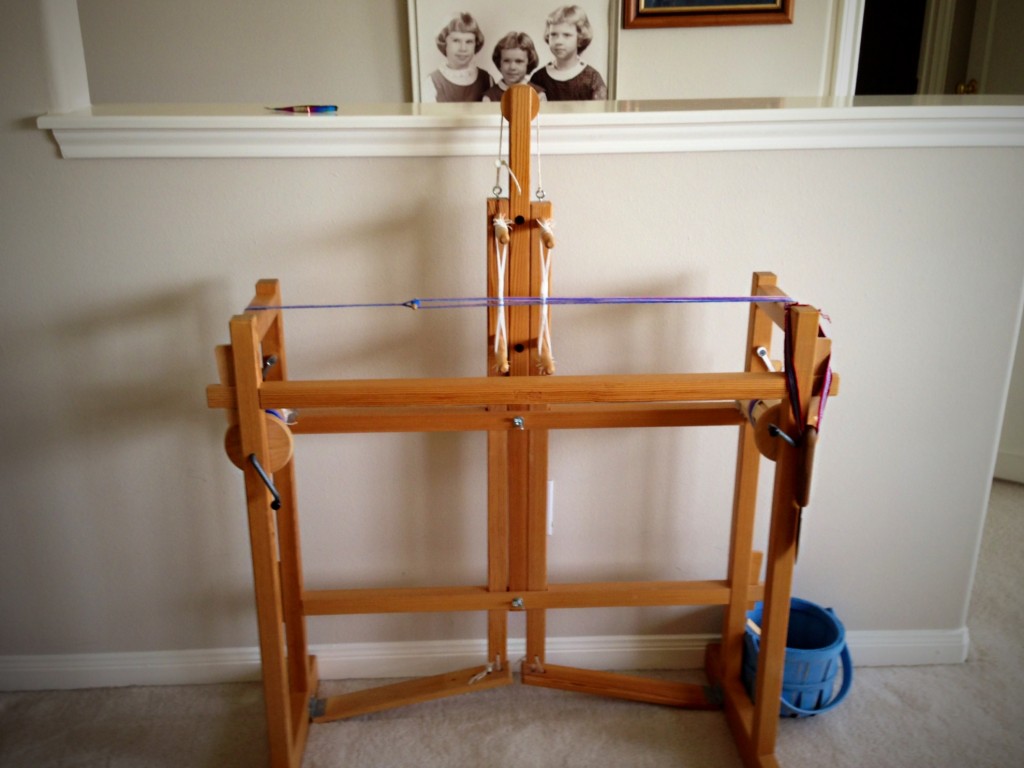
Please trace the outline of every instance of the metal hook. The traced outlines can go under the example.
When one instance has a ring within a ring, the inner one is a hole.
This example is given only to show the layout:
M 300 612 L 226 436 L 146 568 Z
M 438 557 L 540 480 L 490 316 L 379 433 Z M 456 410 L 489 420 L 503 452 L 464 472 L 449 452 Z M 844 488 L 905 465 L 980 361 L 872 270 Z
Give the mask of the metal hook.
M 273 497 L 273 501 L 270 505 L 272 509 L 277 510 L 281 509 L 281 498 L 272 480 L 265 471 L 261 465 L 255 453 L 249 455 L 248 459 L 255 469 Z
M 796 448 L 796 444 L 795 440 L 783 431 L 776 425 L 773 424 L 768 426 L 768 433 L 773 437 L 777 437 L 782 439 L 792 447 Z
M 267 371 L 278 363 L 278 357 L 272 354 L 263 359 L 263 363 L 262 374 L 265 378 Z

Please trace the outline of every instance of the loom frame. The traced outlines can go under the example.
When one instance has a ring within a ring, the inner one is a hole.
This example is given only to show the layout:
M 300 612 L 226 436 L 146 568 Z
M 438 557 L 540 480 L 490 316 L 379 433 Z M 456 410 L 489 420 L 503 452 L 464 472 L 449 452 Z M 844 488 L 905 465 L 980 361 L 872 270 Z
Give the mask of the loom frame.
M 522 683 L 686 708 L 723 708 L 744 764 L 750 768 L 778 766 L 774 754 L 791 590 L 801 510 L 806 504 L 812 469 L 814 440 L 775 441 L 766 455 L 776 462 L 767 555 L 752 549 L 761 454 L 755 424 L 746 415 L 749 402 L 788 403 L 793 390 L 784 372 L 767 372 L 756 349 L 770 349 L 775 325 L 786 335 L 801 414 L 811 414 L 828 381 L 830 394 L 838 393 L 838 376 L 826 377 L 832 342 L 820 335 L 820 311 L 792 302 L 769 272 L 753 274 L 751 296 L 778 298 L 777 302 L 750 303 L 744 367 L 741 372 L 570 376 L 541 376 L 534 363 L 541 306 L 507 306 L 510 375 L 495 372 L 493 327 L 497 307 L 488 309 L 487 377 L 354 380 L 289 380 L 281 288 L 278 280 L 259 280 L 250 306 L 269 307 L 236 315 L 229 322 L 230 343 L 216 348 L 220 382 L 207 387 L 207 407 L 225 410 L 239 451 L 254 462 L 235 462 L 243 469 L 270 756 L 272 768 L 299 768 L 311 724 L 514 683 L 507 651 L 509 613 L 525 612 L 527 660 L 521 668 Z M 292 434 L 455 431 L 486 431 L 488 450 L 488 582 L 480 586 L 309 590 L 304 585 L 293 457 L 277 441 L 266 411 L 291 408 L 301 412 Z M 546 493 L 549 429 L 561 429 L 732 426 L 739 431 L 727 577 L 719 580 L 553 584 L 548 582 Z M 483 610 L 487 612 L 487 659 L 481 665 L 326 699 L 317 698 L 318 668 L 307 644 L 307 616 Z M 724 605 L 722 639 L 708 646 L 705 668 L 716 697 L 706 687 L 547 664 L 545 612 L 552 608 Z M 529 199 L 529 132 L 539 107 L 532 88 L 512 87 L 501 106 L 510 127 L 509 162 L 523 189 L 487 203 L 487 229 L 497 212 L 521 221 L 510 242 L 508 296 L 538 296 L 539 219 L 551 216 L 551 203 Z M 740 681 L 746 612 L 757 600 L 764 600 L 760 658 L 753 702 Z M 815 433 L 817 424 L 798 425 L 790 406 L 773 408 L 774 425 L 788 434 Z M 495 296 L 494 240 L 488 237 L 488 296 Z M 256 465 L 271 468 L 272 488 Z M 281 508 L 270 506 L 276 492 Z

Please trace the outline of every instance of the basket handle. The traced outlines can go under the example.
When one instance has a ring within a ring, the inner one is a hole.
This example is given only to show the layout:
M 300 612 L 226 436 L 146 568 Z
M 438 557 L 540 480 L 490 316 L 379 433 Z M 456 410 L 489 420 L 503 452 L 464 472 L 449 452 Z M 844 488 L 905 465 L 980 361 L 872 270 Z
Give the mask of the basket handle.
M 837 695 L 826 705 L 817 709 L 810 710 L 801 708 L 783 699 L 784 705 L 790 710 L 800 715 L 811 716 L 829 711 L 841 703 L 848 693 L 852 685 L 853 677 L 853 668 L 852 659 L 847 645 L 844 645 L 841 654 L 841 658 L 843 666 L 843 682 Z

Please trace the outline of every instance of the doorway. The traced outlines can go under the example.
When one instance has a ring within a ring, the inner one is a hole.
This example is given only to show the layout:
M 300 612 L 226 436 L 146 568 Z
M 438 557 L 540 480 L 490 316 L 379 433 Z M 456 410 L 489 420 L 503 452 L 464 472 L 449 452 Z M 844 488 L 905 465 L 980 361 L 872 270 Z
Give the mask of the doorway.
M 1024 17 L 1024 4 L 1018 0 L 865 0 L 855 94 L 861 95 L 963 94 L 1024 94 Z
M 859 95 L 911 95 L 918 93 L 918 69 L 927 0 L 904 0 L 898 3 L 887 0 L 866 0 L 861 31 L 861 41 L 855 93 Z

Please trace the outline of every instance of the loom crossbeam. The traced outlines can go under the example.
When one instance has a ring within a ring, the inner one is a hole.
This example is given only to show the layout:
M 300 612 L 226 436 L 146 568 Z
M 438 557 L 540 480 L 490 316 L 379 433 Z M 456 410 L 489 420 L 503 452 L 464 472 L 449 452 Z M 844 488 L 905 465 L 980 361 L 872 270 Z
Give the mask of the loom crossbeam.
M 788 393 L 784 374 L 763 372 L 737 373 L 716 373 L 612 375 L 541 377 L 503 377 L 302 381 L 266 382 L 259 391 L 260 405 L 265 409 L 291 408 L 384 407 L 447 405 L 581 404 L 592 403 L 694 402 L 781 399 Z M 206 391 L 209 407 L 230 408 L 235 394 L 231 387 L 211 384 Z M 838 380 L 836 376 L 833 391 L 838 394 Z

